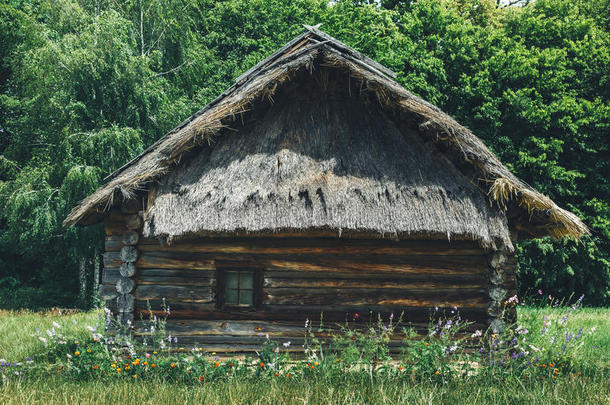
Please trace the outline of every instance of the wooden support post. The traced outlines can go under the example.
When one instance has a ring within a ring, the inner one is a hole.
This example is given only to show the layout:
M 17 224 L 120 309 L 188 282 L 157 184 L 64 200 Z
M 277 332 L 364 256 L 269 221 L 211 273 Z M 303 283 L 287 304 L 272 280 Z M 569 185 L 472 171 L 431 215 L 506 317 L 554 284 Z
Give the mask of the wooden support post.
M 504 314 L 503 301 L 506 299 L 507 291 L 504 286 L 505 276 L 505 269 L 504 265 L 507 261 L 509 252 L 504 245 L 490 254 L 488 263 L 489 267 L 489 280 L 488 295 L 489 299 L 488 310 L 488 322 L 492 332 L 498 334 L 502 332 L 505 327 L 503 318 Z
M 142 225 L 142 217 L 138 214 L 127 215 L 125 225 L 128 230 L 121 236 L 121 241 L 122 247 L 120 251 L 121 266 L 120 267 L 120 277 L 116 283 L 118 319 L 125 333 L 130 333 L 134 325 L 134 320 L 135 300 L 134 291 L 136 287 L 135 279 L 136 267 L 135 263 L 139 257 L 140 253 L 136 246 L 140 238 L 139 232 Z

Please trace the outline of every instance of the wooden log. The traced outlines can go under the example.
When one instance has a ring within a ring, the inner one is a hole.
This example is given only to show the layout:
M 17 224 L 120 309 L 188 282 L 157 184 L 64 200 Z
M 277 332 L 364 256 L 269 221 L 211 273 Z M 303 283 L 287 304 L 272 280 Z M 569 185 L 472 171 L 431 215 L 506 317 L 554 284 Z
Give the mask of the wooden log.
M 323 279 L 317 278 L 313 279 L 303 278 L 276 278 L 264 277 L 264 287 L 271 288 L 279 288 L 283 287 L 294 288 L 362 288 L 420 290 L 425 289 L 478 289 L 483 290 L 486 286 L 481 279 L 479 283 L 447 283 L 431 281 L 423 281 L 387 280 L 361 278 L 357 279 L 339 279 L 329 278 Z
M 123 234 L 128 230 L 126 227 L 124 222 L 119 222 L 106 219 L 105 222 L 105 232 L 107 236 L 119 236 L 119 237 Z
M 211 255 L 202 255 L 194 253 L 168 252 L 153 252 L 143 251 L 137 263 L 138 268 L 183 268 L 210 270 L 216 269 L 214 263 L 230 259 L 244 259 L 249 263 L 270 271 L 286 271 L 293 272 L 297 271 L 331 273 L 364 273 L 376 272 L 414 274 L 444 275 L 473 274 L 486 274 L 487 268 L 482 260 L 478 263 L 463 265 L 456 261 L 447 260 L 443 263 L 427 263 L 423 260 L 419 262 L 412 257 L 406 257 L 395 260 L 384 258 L 377 259 L 358 257 L 346 257 L 342 259 L 337 259 L 333 256 L 328 256 L 324 258 L 304 256 L 287 256 L 283 259 L 277 259 L 277 256 L 241 257 L 236 255 L 228 257 Z
M 269 270 L 264 271 L 265 278 L 287 281 L 291 279 L 326 280 L 326 279 L 343 280 L 370 280 L 371 284 L 379 281 L 392 280 L 403 283 L 418 282 L 453 283 L 454 284 L 478 284 L 484 282 L 485 278 L 479 273 L 441 274 L 430 274 L 429 272 L 413 273 L 401 273 L 380 271 L 370 272 L 335 272 L 329 273 L 316 271 L 312 272 L 307 271 Z
M 121 264 L 120 271 L 120 275 L 124 277 L 129 278 L 134 276 L 136 272 L 136 268 L 134 263 L 132 262 L 124 262 Z
M 136 264 L 138 269 L 151 268 L 184 269 L 186 268 L 196 270 L 215 270 L 214 260 L 208 258 L 204 259 L 186 255 L 182 257 L 178 255 L 171 255 L 171 257 L 161 257 L 144 253 L 140 257 Z
M 437 316 L 455 316 L 456 312 L 450 307 L 440 307 L 436 312 L 434 307 L 424 306 L 375 306 L 371 305 L 363 308 L 359 306 L 321 305 L 316 306 L 294 305 L 262 305 L 261 309 L 255 311 L 243 310 L 224 310 L 216 308 L 215 304 L 194 303 L 175 301 L 166 301 L 171 308 L 170 319 L 247 320 L 302 321 L 308 320 L 319 320 L 322 315 L 325 322 L 343 322 L 353 320 L 354 313 L 359 313 L 361 321 L 365 322 L 369 321 L 376 322 L 378 315 L 387 320 L 392 313 L 396 319 L 402 315 L 405 322 L 426 322 Z M 461 307 L 457 311 L 464 319 L 483 322 L 487 321 L 487 304 L 478 304 L 473 306 Z M 149 300 L 136 300 L 137 313 L 145 317 L 149 317 L 148 303 L 153 313 L 159 316 L 166 316 L 161 299 L 153 299 Z
M 120 256 L 120 252 L 105 252 L 103 256 L 103 262 L 104 268 L 108 267 L 112 267 L 119 268 L 122 263 L 121 257 Z
M 120 251 L 123 245 L 121 239 L 121 237 L 116 235 L 109 235 L 111 236 L 106 236 L 104 249 L 106 252 L 115 251 Z
M 119 268 L 113 268 L 107 267 L 102 270 L 102 283 L 105 284 L 112 284 L 113 286 L 114 287 L 121 276 Z
M 137 244 L 139 240 L 139 236 L 138 232 L 131 230 L 122 235 L 121 241 L 123 245 L 130 246 L 136 245 Z
M 215 278 L 191 277 L 184 278 L 174 277 L 151 277 L 138 275 L 137 280 L 137 285 L 150 285 L 183 286 L 196 286 L 201 287 L 205 286 L 210 287 L 215 285 Z
M 140 276 L 147 277 L 166 277 L 189 278 L 214 278 L 217 272 L 213 269 L 186 268 L 180 269 L 176 269 L 172 268 L 168 269 L 148 268 L 142 268 L 138 270 L 138 275 L 137 277 L 140 281 Z
M 125 220 L 124 218 L 126 228 L 132 230 L 137 230 L 141 228 L 143 223 L 141 216 L 137 214 L 131 214 L 129 215 L 125 215 Z
M 139 250 L 132 246 L 126 246 L 121 249 L 120 256 L 122 261 L 128 263 L 132 263 L 137 261 L 139 254 Z
M 209 287 L 188 286 L 166 285 L 138 285 L 136 292 L 136 297 L 138 300 L 151 299 L 158 299 L 162 297 L 166 298 L 168 302 L 172 303 L 178 301 L 186 303 L 209 303 L 213 302 L 213 290 Z
M 120 294 L 117 298 L 117 303 L 118 311 L 121 312 L 133 312 L 134 308 L 135 299 L 133 294 Z
M 365 307 L 370 305 L 407 306 L 456 306 L 460 307 L 465 305 L 486 304 L 485 287 L 470 289 L 388 289 L 364 288 L 265 288 L 263 303 L 278 305 L 344 305 Z
M 263 254 L 267 255 L 278 254 L 324 255 L 333 254 L 351 255 L 355 254 L 378 255 L 433 255 L 437 256 L 456 255 L 462 255 L 485 256 L 485 251 L 470 242 L 466 244 L 457 242 L 453 245 L 446 243 L 424 243 L 420 242 L 406 243 L 383 241 L 331 240 L 318 240 L 314 239 L 308 240 L 293 239 L 285 240 L 277 239 L 269 240 L 265 239 L 253 240 L 224 240 L 207 239 L 199 241 L 177 242 L 167 246 L 162 246 L 155 244 L 141 243 L 141 251 L 162 251 L 185 252 L 241 254 Z
M 119 294 L 126 294 L 130 293 L 134 290 L 135 286 L 135 282 L 132 278 L 128 278 L 122 277 L 117 281 L 116 285 L 116 289 Z
M 100 299 L 105 301 L 109 300 L 116 299 L 118 295 L 116 289 L 115 285 L 111 285 L 103 284 L 101 286 L 100 284 L 99 295 Z

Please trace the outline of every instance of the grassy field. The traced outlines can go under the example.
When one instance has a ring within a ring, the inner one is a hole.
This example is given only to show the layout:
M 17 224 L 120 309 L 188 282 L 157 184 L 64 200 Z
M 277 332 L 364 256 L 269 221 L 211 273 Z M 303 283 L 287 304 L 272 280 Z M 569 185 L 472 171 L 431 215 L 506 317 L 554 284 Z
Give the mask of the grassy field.
M 585 333 L 591 333 L 584 344 L 571 354 L 574 367 L 584 370 L 582 376 L 540 381 L 493 380 L 463 379 L 456 378 L 441 382 L 386 382 L 381 379 L 372 382 L 366 378 L 339 383 L 323 379 L 258 381 L 234 379 L 199 385 L 186 385 L 157 381 L 74 381 L 52 373 L 45 377 L 14 379 L 0 385 L 0 404 L 64 403 L 68 404 L 143 403 L 166 404 L 181 403 L 232 404 L 316 404 L 321 403 L 354 404 L 370 403 L 473 404 L 532 404 L 570 403 L 599 404 L 610 403 L 610 357 L 610 309 L 581 309 L 570 314 L 569 326 L 583 329 Z M 19 361 L 36 354 L 43 347 L 35 334 L 36 327 L 42 330 L 52 327 L 53 322 L 60 324 L 63 331 L 85 338 L 88 333 L 84 325 L 93 323 L 97 313 L 59 313 L 55 311 L 49 313 L 13 312 L 0 312 L 0 358 L 10 361 Z M 544 315 L 556 320 L 564 316 L 566 309 L 519 307 L 519 323 L 533 331 L 540 329 Z

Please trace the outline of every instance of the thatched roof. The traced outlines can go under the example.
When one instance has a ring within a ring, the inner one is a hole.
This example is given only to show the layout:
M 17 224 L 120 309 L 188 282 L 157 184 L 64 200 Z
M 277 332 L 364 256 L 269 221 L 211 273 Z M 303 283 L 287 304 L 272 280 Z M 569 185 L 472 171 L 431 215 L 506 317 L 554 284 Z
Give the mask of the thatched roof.
M 472 237 L 488 247 L 500 242 L 510 246 L 509 230 L 519 230 L 527 236 L 580 236 L 589 232 L 587 227 L 573 214 L 561 208 L 514 176 L 475 135 L 433 105 L 413 95 L 394 81 L 392 72 L 313 27 L 307 27 L 306 31 L 237 79 L 236 83 L 208 105 L 159 140 L 139 156 L 108 177 L 108 182 L 74 208 L 65 221 L 66 225 L 91 223 L 99 220 L 110 207 L 143 191 L 149 192 L 144 233 L 148 236 L 172 238 L 209 232 L 263 232 L 322 229 L 377 232 L 381 235 L 441 235 L 445 237 Z

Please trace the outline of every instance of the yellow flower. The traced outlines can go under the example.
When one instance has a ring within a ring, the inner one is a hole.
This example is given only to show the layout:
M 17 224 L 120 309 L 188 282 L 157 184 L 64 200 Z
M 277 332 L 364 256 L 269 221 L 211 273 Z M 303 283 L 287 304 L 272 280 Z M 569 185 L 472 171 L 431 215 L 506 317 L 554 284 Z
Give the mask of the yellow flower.
M 314 362 L 314 366 L 318 366 L 320 364 L 318 362 Z
M 151 368 L 155 368 L 156 366 L 155 362 L 154 364 L 153 362 L 151 365 Z
M 87 352 L 90 353 L 93 351 L 90 349 L 88 349 Z
M 176 364 L 175 363 L 171 363 L 170 367 L 173 368 L 177 367 L 176 366 Z
M 135 373 L 132 377 L 135 379 L 139 378 L 138 377 L 137 373 L 136 375 Z
M 153 351 L 153 354 L 157 354 L 158 352 L 157 351 Z
M 80 352 L 79 351 L 75 351 L 74 354 L 75 356 L 79 356 L 80 354 Z
M 113 368 L 116 368 L 117 367 L 116 364 L 112 363 L 114 364 L 111 364 L 112 369 Z
M 213 352 L 210 354 L 215 355 L 216 355 L 216 352 Z
M 121 371 L 120 367 L 119 369 L 118 367 L 116 370 L 117 373 L 120 373 Z
M 438 370 L 434 373 L 437 375 L 441 374 L 440 373 Z

